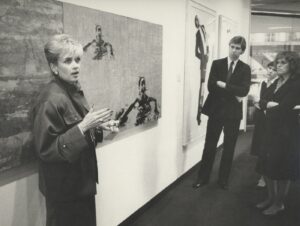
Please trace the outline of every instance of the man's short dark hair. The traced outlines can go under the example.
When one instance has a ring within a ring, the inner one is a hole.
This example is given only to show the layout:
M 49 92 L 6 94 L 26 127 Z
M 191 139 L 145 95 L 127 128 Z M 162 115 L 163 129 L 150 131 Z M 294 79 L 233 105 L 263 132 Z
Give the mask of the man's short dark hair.
M 235 36 L 230 40 L 229 45 L 234 44 L 240 44 L 241 46 L 242 51 L 244 52 L 246 48 L 246 41 L 244 37 L 240 36 Z

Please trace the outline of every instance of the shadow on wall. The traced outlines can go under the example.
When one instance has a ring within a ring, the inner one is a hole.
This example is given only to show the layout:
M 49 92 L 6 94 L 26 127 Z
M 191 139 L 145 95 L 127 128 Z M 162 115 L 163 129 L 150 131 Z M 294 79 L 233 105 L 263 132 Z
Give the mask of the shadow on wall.
M 14 202 L 14 208 L 12 218 L 12 226 L 41 226 L 45 225 L 46 213 L 45 206 L 45 202 L 44 198 L 40 192 L 38 186 L 38 174 L 33 175 L 25 178 L 16 182 L 15 197 Z

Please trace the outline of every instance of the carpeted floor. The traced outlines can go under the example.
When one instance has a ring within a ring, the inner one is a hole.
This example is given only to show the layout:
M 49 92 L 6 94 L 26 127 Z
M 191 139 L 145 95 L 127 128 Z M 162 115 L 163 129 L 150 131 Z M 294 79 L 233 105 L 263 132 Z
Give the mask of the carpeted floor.
M 286 202 L 286 210 L 275 216 L 264 216 L 259 210 L 255 208 L 255 204 L 264 199 L 266 193 L 265 189 L 257 189 L 255 184 L 259 176 L 254 171 L 256 161 L 255 157 L 249 155 L 249 151 L 252 133 L 251 132 L 242 133 L 239 137 L 236 149 L 234 161 L 229 184 L 229 191 L 221 190 L 216 183 L 216 178 L 220 157 L 220 152 L 216 155 L 216 160 L 212 175 L 210 184 L 200 189 L 193 189 L 192 185 L 196 177 L 196 170 L 189 174 L 172 188 L 165 193 L 148 208 L 143 213 L 139 214 L 123 225 L 138 226 L 300 226 L 300 182 L 293 183 Z

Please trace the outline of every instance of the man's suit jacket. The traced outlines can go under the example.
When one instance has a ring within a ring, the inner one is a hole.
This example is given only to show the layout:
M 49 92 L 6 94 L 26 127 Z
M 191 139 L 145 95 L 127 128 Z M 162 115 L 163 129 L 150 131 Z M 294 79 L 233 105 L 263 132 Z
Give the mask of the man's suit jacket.
M 33 126 L 34 146 L 39 158 L 39 186 L 42 193 L 48 198 L 55 201 L 65 201 L 77 199 L 84 196 L 96 195 L 96 183 L 98 179 L 97 170 L 97 164 L 95 150 L 95 144 L 89 131 L 84 136 L 77 125 L 87 113 L 89 108 L 82 92 L 77 90 L 76 88 L 56 78 L 48 84 L 39 97 L 38 101 L 33 110 Z M 96 134 L 98 141 L 102 141 L 102 131 Z
M 233 73 L 230 79 L 227 83 L 225 89 L 221 88 L 216 85 L 217 81 L 222 81 L 226 83 L 228 72 L 228 65 L 227 58 L 224 58 L 213 61 L 209 77 L 208 84 L 208 89 L 209 93 L 203 107 L 203 113 L 208 116 L 211 117 L 227 119 L 237 119 L 237 120 L 242 118 L 242 102 L 239 102 L 236 97 L 243 97 L 247 95 L 249 91 L 251 78 L 251 73 L 249 65 L 246 64 L 239 60 L 236 65 Z

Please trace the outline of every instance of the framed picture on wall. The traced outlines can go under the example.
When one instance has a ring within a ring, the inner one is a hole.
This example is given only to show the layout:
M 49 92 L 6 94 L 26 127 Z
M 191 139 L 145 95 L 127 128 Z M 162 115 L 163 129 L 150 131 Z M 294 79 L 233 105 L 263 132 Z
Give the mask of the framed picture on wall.
M 207 119 L 205 115 L 200 114 L 204 100 L 207 95 L 207 81 L 212 60 L 216 57 L 217 41 L 217 34 L 216 30 L 217 24 L 217 17 L 215 11 L 205 6 L 194 1 L 190 0 L 187 4 L 186 29 L 185 58 L 184 94 L 183 113 L 183 145 L 186 145 L 198 139 L 204 139 Z

